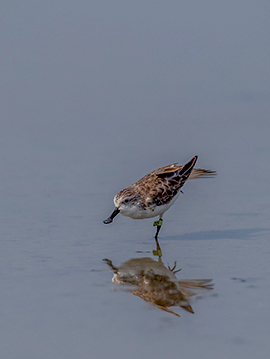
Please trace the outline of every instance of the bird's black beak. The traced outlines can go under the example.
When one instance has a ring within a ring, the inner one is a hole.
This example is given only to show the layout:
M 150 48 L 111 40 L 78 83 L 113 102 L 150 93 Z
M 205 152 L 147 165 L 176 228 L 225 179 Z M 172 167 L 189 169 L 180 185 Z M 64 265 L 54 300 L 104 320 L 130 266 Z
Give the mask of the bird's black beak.
M 117 208 L 115 208 L 111 215 L 105 220 L 104 219 L 103 223 L 106 224 L 112 223 L 113 220 L 116 215 L 120 213 L 120 210 Z

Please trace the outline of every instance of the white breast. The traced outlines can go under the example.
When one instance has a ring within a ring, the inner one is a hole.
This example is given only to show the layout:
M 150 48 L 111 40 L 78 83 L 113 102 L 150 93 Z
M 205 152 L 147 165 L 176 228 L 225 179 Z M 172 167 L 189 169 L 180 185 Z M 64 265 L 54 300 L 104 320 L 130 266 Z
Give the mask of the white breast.
M 179 196 L 179 192 L 170 202 L 164 205 L 158 206 L 152 206 L 150 207 L 146 206 L 146 209 L 142 209 L 138 204 L 138 206 L 134 205 L 132 207 L 126 208 L 120 211 L 120 214 L 134 219 L 138 219 L 151 218 L 158 216 L 162 216 L 173 204 Z

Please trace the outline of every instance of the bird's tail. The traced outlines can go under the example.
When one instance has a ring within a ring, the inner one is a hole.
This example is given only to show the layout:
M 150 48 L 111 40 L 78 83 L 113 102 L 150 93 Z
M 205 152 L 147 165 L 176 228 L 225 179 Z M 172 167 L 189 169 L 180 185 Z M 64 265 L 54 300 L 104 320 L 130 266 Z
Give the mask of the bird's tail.
M 191 173 L 188 178 L 190 181 L 190 179 L 205 178 L 211 178 L 215 176 L 216 175 L 216 171 L 207 170 L 203 169 L 193 168 Z

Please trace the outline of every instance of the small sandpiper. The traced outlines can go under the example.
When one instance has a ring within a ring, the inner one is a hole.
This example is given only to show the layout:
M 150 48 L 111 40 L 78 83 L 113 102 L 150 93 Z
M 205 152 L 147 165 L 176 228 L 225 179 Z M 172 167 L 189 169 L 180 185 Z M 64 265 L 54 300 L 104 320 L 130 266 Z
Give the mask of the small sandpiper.
M 152 224 L 157 227 L 155 236 L 156 242 L 158 239 L 158 235 L 163 222 L 163 215 L 173 204 L 178 197 L 184 184 L 187 179 L 191 179 L 211 177 L 217 172 L 208 170 L 193 168 L 199 156 L 194 156 L 186 165 L 180 165 L 175 163 L 162 167 L 151 172 L 132 185 L 122 190 L 114 196 L 114 200 L 115 208 L 111 215 L 105 220 L 103 222 L 107 224 L 111 223 L 116 215 L 120 213 L 125 216 L 135 219 L 140 219 L 151 218 L 159 216 L 159 219 Z

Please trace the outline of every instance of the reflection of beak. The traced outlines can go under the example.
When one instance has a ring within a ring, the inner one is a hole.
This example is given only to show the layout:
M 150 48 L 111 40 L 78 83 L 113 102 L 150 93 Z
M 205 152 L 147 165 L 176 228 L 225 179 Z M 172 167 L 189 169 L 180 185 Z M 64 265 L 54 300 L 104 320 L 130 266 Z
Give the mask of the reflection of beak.
M 116 207 L 112 213 L 107 219 L 102 222 L 105 224 L 113 223 L 112 222 L 113 220 L 116 215 L 120 213 L 120 210 Z

